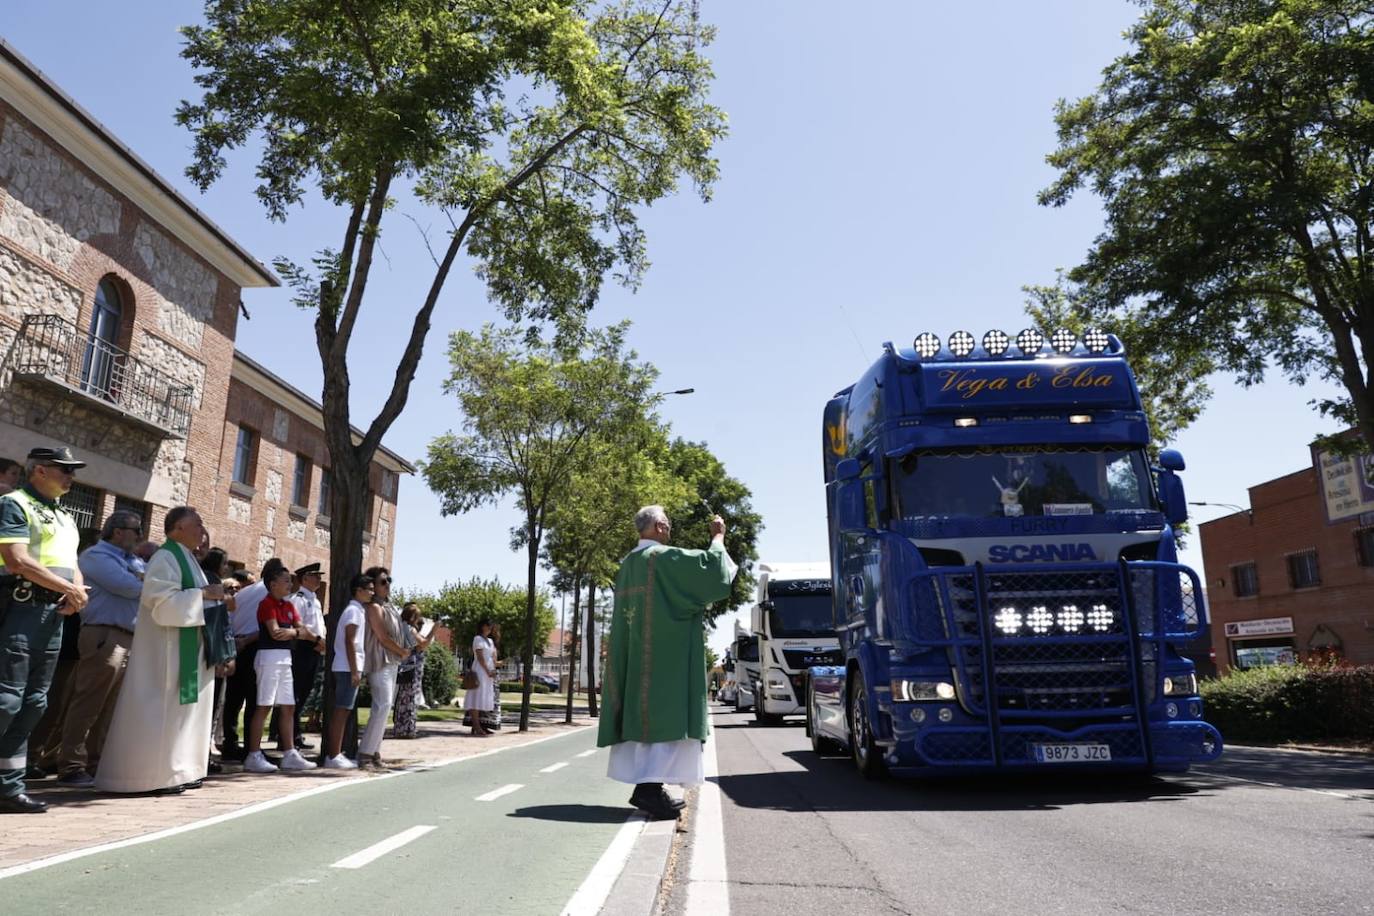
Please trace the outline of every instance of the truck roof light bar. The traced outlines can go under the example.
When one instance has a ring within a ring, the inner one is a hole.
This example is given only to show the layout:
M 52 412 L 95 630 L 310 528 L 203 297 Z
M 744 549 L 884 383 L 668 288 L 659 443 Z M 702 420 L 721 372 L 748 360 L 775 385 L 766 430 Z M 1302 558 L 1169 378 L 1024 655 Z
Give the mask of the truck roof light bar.
M 941 349 L 941 342 L 937 335 L 930 332 L 923 332 L 916 337 L 913 344 L 913 348 L 920 357 L 928 359 L 937 355 Z
M 986 332 L 982 340 L 983 349 L 989 356 L 1001 356 L 1008 350 L 1010 343 L 1008 335 L 1000 330 L 994 329 Z
M 960 330 L 952 333 L 948 341 L 948 347 L 955 356 L 960 358 L 968 356 L 973 350 L 975 346 L 975 338 L 967 331 Z
M 1104 353 L 1110 344 L 1110 339 L 1107 333 L 1100 329 L 1094 328 L 1086 331 L 1083 336 L 1083 343 L 1085 347 L 1090 353 L 1097 354 Z
M 1077 337 L 1072 331 L 1066 328 L 1058 328 L 1051 334 L 1051 343 L 1056 352 L 1060 354 L 1068 354 L 1072 352 L 1077 343 Z
M 1028 328 L 1021 331 L 1016 338 L 1016 344 L 1025 356 L 1034 356 L 1038 354 L 1044 345 L 1044 337 L 1039 331 L 1033 328 Z

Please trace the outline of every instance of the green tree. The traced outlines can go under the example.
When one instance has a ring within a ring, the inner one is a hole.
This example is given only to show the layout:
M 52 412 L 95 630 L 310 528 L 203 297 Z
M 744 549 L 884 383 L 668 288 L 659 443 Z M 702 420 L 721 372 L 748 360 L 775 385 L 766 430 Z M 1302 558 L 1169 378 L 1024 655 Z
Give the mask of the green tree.
M 545 564 L 556 570 L 555 587 L 573 595 L 571 671 L 576 671 L 584 640 L 588 659 L 592 657 L 595 642 L 593 629 L 582 630 L 584 586 L 587 608 L 593 605 L 595 589 L 612 583 L 620 561 L 638 541 L 632 519 L 639 507 L 651 504 L 675 505 L 686 501 L 691 494 L 687 482 L 667 472 L 664 465 L 668 449 L 666 431 L 651 413 L 619 427 L 603 426 L 593 432 L 565 492 L 549 514 L 548 534 L 544 549 Z M 588 665 L 589 714 L 594 717 L 598 714 L 595 686 L 596 665 Z M 571 722 L 575 683 L 570 682 L 564 720 Z
M 436 592 L 407 592 L 403 600 L 416 602 L 426 618 L 433 619 L 451 631 L 454 651 L 465 659 L 471 657 L 471 645 L 481 619 L 488 617 L 501 628 L 502 636 L 499 652 L 503 656 L 523 656 L 526 643 L 525 619 L 527 596 L 525 588 L 506 584 L 495 578 L 489 580 L 475 577 L 463 583 L 446 583 Z M 547 591 L 540 589 L 536 595 L 536 622 L 533 646 L 542 651 L 554 626 L 555 618 L 552 601 Z
M 320 249 L 309 267 L 278 260 L 277 269 L 293 285 L 297 305 L 315 312 L 315 336 L 323 373 L 323 419 L 332 477 L 330 571 L 336 581 L 346 581 L 360 569 L 369 465 L 383 438 L 405 407 L 439 298 L 455 262 L 465 254 L 508 319 L 576 328 L 597 300 L 607 274 L 633 288 L 647 267 L 646 240 L 636 212 L 689 180 L 705 200 L 718 171 L 711 148 L 725 133 L 724 115 L 706 100 L 712 72 L 699 51 L 714 36 L 684 0 L 206 0 L 204 25 L 184 27 L 184 56 L 196 69 L 202 98 L 181 103 L 176 119 L 193 133 L 193 160 L 186 174 L 204 190 L 227 168 L 226 153 L 254 143 L 260 146 L 257 195 L 271 219 L 284 220 L 312 186 L 339 214 L 337 243 Z M 405 332 L 396 372 L 385 384 L 383 405 L 364 429 L 353 430 L 349 348 L 365 303 L 375 252 L 399 200 L 438 213 L 449 227 L 442 239 L 422 238 L 435 263 L 425 294 L 414 302 L 382 302 Z M 349 597 L 340 590 L 332 600 L 337 613 Z
M 449 433 L 432 440 L 422 471 L 430 487 L 440 497 L 443 514 L 457 514 L 514 494 L 522 516 L 522 524 L 512 530 L 512 548 L 527 550 L 526 643 L 523 650 L 524 683 L 520 730 L 527 730 L 535 627 L 536 579 L 542 542 L 551 511 L 567 496 L 569 483 L 587 451 L 593 430 L 634 425 L 646 414 L 656 372 L 624 349 L 625 323 L 608 329 L 583 332 L 576 347 L 563 343 L 528 346 L 517 330 L 485 326 L 480 333 L 454 332 L 450 346 L 451 373 L 444 390 L 457 397 L 465 417 L 465 434 Z
M 1149 323 L 1139 307 L 1116 309 L 1101 323 L 1091 307 L 1061 275 L 1054 285 L 1025 286 L 1026 312 L 1034 323 L 1047 331 L 1064 326 L 1080 335 L 1090 327 L 1098 327 L 1117 335 L 1122 341 L 1138 385 L 1153 435 L 1149 447 L 1153 458 L 1199 416 L 1213 393 L 1206 379 L 1216 368 L 1216 361 L 1207 350 L 1191 346 L 1189 340 L 1171 340 L 1163 347 L 1147 333 Z
M 1374 448 L 1374 291 L 1371 209 L 1374 192 L 1374 10 L 1357 0 L 1139 0 L 1144 12 L 1125 34 L 1131 48 L 1109 64 L 1095 94 L 1056 107 L 1059 144 L 1048 160 L 1061 174 L 1040 196 L 1042 204 L 1060 206 L 1085 186 L 1102 198 L 1107 223 L 1081 264 L 1068 273 L 1095 316 L 1129 315 L 1149 353 L 1164 353 L 1176 345 L 1204 352 L 1246 384 L 1259 380 L 1271 365 L 1299 384 L 1313 377 L 1334 380 L 1346 395 L 1316 402 L 1321 411 L 1358 428 L 1367 446 Z
M 670 444 L 666 460 L 668 471 L 688 485 L 691 494 L 680 503 L 664 505 L 673 523 L 673 540 L 676 545 L 691 548 L 704 548 L 710 541 L 709 523 L 713 513 L 722 516 L 727 526 L 725 546 L 740 568 L 729 598 L 709 608 L 705 617 L 712 626 L 719 615 L 753 601 L 756 581 L 753 575 L 753 564 L 757 559 L 757 540 L 763 528 L 762 517 L 752 509 L 750 490 L 740 481 L 728 474 L 723 464 L 704 443 L 697 443 L 678 438 Z

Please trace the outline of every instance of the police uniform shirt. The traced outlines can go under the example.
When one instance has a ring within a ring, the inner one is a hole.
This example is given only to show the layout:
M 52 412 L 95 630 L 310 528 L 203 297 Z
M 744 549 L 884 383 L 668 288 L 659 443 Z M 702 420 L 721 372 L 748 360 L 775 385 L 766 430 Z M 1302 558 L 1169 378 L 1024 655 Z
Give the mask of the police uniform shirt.
M 79 542 L 79 533 L 74 520 L 59 504 L 57 500 L 50 500 L 40 495 L 26 483 L 22 488 L 0 496 L 0 544 L 23 544 L 27 546 L 30 557 L 56 575 L 70 582 L 75 580 Z M 0 576 L 9 574 L 0 558 Z
M 314 633 L 324 637 L 326 631 L 326 627 L 320 603 L 317 596 L 313 593 L 305 589 L 301 589 L 290 599 L 300 615 L 302 623 Z

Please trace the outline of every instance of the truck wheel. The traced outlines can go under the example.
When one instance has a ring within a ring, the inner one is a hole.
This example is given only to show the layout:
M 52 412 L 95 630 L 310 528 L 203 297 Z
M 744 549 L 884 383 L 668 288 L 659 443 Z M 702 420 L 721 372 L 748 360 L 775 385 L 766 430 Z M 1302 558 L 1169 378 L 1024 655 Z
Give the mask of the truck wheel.
M 886 767 L 882 759 L 882 750 L 875 742 L 871 726 L 867 700 L 867 693 L 862 673 L 856 669 L 850 686 L 849 707 L 851 755 L 857 768 L 865 779 L 878 779 L 885 775 Z
M 806 734 L 810 739 L 813 752 L 818 756 L 832 756 L 841 750 L 838 744 L 831 738 L 821 735 L 816 725 L 814 689 L 809 688 L 807 699 L 806 724 Z
M 755 720 L 760 726 L 771 727 L 778 725 L 782 720 L 782 716 L 771 714 L 764 711 L 762 702 L 757 698 L 754 707 Z

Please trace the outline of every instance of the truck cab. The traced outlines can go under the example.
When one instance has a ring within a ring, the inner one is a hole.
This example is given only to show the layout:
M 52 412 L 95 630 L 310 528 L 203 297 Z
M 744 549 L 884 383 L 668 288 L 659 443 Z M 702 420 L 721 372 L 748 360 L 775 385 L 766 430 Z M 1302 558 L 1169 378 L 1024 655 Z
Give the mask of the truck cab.
M 1178 563 L 1174 528 L 1187 518 L 1182 456 L 1166 448 L 1151 462 L 1147 419 L 1120 341 L 1102 331 L 1042 333 L 1033 327 L 1018 334 L 954 332 L 945 343 L 927 332 L 906 349 L 887 344 L 875 365 L 826 404 L 823 422 L 823 459 L 833 576 L 833 625 L 842 642 L 839 664 L 813 668 L 808 679 L 808 729 L 816 750 L 845 749 L 867 777 L 889 770 L 919 774 L 1056 767 L 1178 771 L 1221 754 L 1221 735 L 1204 720 L 1195 671 L 1181 647 L 1207 630 L 1202 588 L 1194 571 Z
M 736 713 L 753 709 L 755 702 L 754 688 L 759 678 L 759 661 L 758 640 L 749 629 L 736 621 L 734 625 L 734 639 L 732 650 L 734 668 L 734 690 L 732 702 Z
M 824 563 L 764 563 L 759 565 L 757 601 L 751 608 L 751 630 L 757 641 L 758 664 L 753 692 L 755 718 L 761 724 L 778 724 L 784 717 L 805 715 L 806 673 L 815 665 L 833 664 L 839 660 L 839 643 L 833 628 L 831 575 L 829 565 Z

